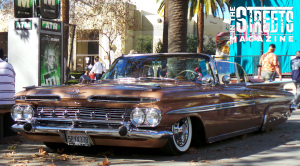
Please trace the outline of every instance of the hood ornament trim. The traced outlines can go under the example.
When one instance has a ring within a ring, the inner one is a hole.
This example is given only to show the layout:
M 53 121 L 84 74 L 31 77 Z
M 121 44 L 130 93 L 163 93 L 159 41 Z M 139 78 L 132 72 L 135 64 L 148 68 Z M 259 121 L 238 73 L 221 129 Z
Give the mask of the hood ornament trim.
M 83 97 L 83 95 L 79 95 L 85 92 L 80 92 L 80 90 L 79 89 L 75 90 L 75 89 L 71 92 L 65 92 L 69 94 L 70 95 L 66 95 L 72 98 L 81 97 Z

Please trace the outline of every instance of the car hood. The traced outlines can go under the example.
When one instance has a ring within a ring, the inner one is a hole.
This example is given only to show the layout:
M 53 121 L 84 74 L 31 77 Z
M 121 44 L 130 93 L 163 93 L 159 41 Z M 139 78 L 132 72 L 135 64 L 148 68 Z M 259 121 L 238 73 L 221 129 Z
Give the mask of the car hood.
M 46 97 L 50 98 L 57 95 L 61 99 L 86 99 L 97 96 L 106 96 L 125 97 L 129 97 L 131 98 L 138 97 L 161 98 L 163 91 L 167 90 L 170 91 L 176 91 L 185 89 L 192 89 L 196 88 L 196 84 L 190 84 L 174 82 L 130 82 L 104 82 L 100 83 L 86 84 L 81 84 L 66 86 L 37 87 L 26 88 L 27 90 L 18 93 L 14 96 L 29 96 L 33 98 L 37 98 Z

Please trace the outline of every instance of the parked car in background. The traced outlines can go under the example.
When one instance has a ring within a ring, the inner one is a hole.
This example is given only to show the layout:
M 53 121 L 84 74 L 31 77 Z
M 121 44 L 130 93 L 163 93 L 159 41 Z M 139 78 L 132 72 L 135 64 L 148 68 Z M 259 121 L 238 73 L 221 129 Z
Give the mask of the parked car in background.
M 287 82 L 256 83 L 250 82 L 242 67 L 236 63 L 224 61 L 216 61 L 210 56 L 205 54 L 183 53 L 170 53 L 166 54 L 139 54 L 125 55 L 117 58 L 98 83 L 89 83 L 88 77 L 82 77 L 81 84 L 65 86 L 39 87 L 29 87 L 25 90 L 16 94 L 14 98 L 16 103 L 12 109 L 12 116 L 16 123 L 12 127 L 16 132 L 20 132 L 26 139 L 44 142 L 46 146 L 55 149 L 63 145 L 76 146 L 87 146 L 98 145 L 155 148 L 159 148 L 166 153 L 176 155 L 186 152 L 192 143 L 211 143 L 250 132 L 267 130 L 286 121 L 292 112 L 291 101 L 295 95 L 282 89 Z

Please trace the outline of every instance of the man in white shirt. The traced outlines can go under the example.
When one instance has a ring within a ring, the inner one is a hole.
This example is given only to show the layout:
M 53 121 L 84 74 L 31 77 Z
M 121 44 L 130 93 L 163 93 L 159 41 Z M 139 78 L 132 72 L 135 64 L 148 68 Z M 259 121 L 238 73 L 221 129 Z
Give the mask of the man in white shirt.
M 13 99 L 13 97 L 15 94 L 15 72 L 13 66 L 5 61 L 4 60 L 4 53 L 2 48 L 0 48 L 0 106 L 11 105 L 15 103 Z
M 96 63 L 94 65 L 90 72 L 90 76 L 92 73 L 95 73 L 95 78 L 97 82 L 102 76 L 102 73 L 105 72 L 103 64 L 100 62 L 99 63 L 99 58 L 95 58 L 94 62 Z

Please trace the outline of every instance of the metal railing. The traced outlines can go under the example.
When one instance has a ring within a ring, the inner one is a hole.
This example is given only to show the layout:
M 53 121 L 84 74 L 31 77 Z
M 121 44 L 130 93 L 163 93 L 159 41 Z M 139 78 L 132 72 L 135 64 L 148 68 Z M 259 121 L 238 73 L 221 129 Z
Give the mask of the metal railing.
M 213 55 L 213 57 L 217 59 L 230 61 L 239 63 L 244 69 L 248 75 L 249 76 L 257 75 L 258 74 L 258 70 L 257 65 L 259 65 L 259 62 L 261 55 L 252 55 L 234 56 L 223 56 Z M 290 60 L 289 61 L 285 61 L 283 60 L 284 58 L 282 57 L 291 57 L 295 55 L 276 55 L 278 58 L 278 60 L 281 72 L 283 71 L 283 67 L 285 67 L 284 70 L 285 72 L 281 74 L 285 77 L 291 77 Z

